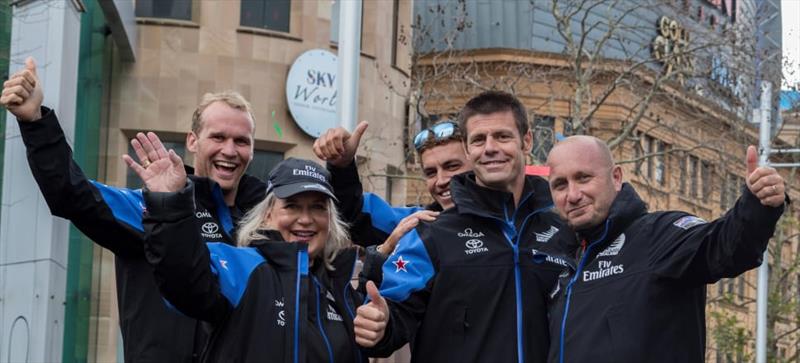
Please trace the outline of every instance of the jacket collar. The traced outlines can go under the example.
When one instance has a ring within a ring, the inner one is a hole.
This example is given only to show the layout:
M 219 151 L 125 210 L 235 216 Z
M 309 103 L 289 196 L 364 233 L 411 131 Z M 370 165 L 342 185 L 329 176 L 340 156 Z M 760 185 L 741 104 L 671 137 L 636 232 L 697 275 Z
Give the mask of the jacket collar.
M 303 243 L 287 243 L 280 233 L 276 230 L 264 229 L 257 231 L 266 238 L 253 241 L 250 246 L 256 248 L 270 263 L 279 265 L 292 266 L 296 265 L 296 255 L 299 250 L 307 250 L 307 244 Z M 328 275 L 337 283 L 349 282 L 352 275 L 353 269 L 355 262 L 358 257 L 358 251 L 354 246 L 340 251 L 332 263 L 334 271 L 328 271 Z M 315 263 L 311 270 L 316 272 L 318 268 L 324 268 L 324 263 Z
M 240 180 L 238 187 L 234 205 L 242 211 L 247 211 L 266 198 L 266 184 L 259 179 L 245 173 Z M 195 187 L 199 193 L 196 196 L 202 205 L 208 209 L 215 207 L 212 195 L 214 189 L 218 184 L 209 178 L 194 175 L 194 168 L 184 164 L 184 169 L 191 180 L 195 183 Z
M 591 252 L 596 253 L 612 241 L 632 223 L 637 219 L 647 213 L 647 206 L 638 195 L 633 187 L 628 183 L 623 183 L 621 190 L 617 194 L 610 208 L 608 217 L 600 224 L 596 226 L 582 230 L 576 231 L 579 238 L 584 240 L 588 243 L 592 243 L 600 241 Z
M 455 176 L 451 179 L 450 187 L 454 202 L 459 213 L 464 213 L 508 221 L 515 215 L 515 210 L 517 216 L 524 216 L 538 209 L 552 207 L 548 184 L 545 180 L 537 176 L 526 176 L 519 207 L 514 205 L 513 193 L 495 190 L 478 185 L 476 181 L 474 172 L 467 172 Z

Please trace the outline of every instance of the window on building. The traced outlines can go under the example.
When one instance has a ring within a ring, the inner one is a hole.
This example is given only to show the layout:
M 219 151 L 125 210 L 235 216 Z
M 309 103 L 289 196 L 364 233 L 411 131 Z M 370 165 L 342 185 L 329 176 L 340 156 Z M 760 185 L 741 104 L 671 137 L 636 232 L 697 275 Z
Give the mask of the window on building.
M 138 17 L 161 18 L 192 21 L 192 0 L 137 0 L 135 3 L 135 15 Z
M 385 186 L 386 184 L 385 200 L 390 204 L 397 204 L 393 199 L 393 189 L 395 188 L 394 181 L 397 176 L 402 175 L 402 171 L 396 167 L 391 165 L 387 165 L 386 170 L 386 179 Z
M 666 173 L 667 159 L 666 154 L 669 148 L 669 145 L 658 139 L 652 136 L 640 133 L 638 137 L 639 139 L 639 145 L 636 145 L 635 152 L 636 159 L 643 158 L 636 163 L 635 170 L 636 174 L 644 176 L 649 180 L 654 182 L 658 185 L 666 185 Z
M 725 172 L 727 173 L 722 173 L 723 177 L 721 188 L 720 203 L 720 209 L 727 210 L 733 206 L 738 198 L 741 185 L 744 183 L 744 179 L 734 174 Z
M 331 7 L 331 18 L 330 41 L 334 43 L 338 43 L 339 39 L 339 22 L 340 2 L 343 0 L 333 0 L 333 3 Z M 361 22 L 362 32 L 360 45 L 363 52 L 364 38 L 363 26 L 364 8 L 364 4 L 362 1 Z
M 284 159 L 283 153 L 271 151 L 259 150 L 255 150 L 252 161 L 248 167 L 246 173 L 252 176 L 256 177 L 265 182 L 268 180 L 269 173 L 278 163 Z
M 655 150 L 656 155 L 654 155 L 653 160 L 653 171 L 652 176 L 653 180 L 660 185 L 665 185 L 666 181 L 666 155 L 667 145 L 660 140 L 654 139 L 654 144 L 652 149 Z
M 288 33 L 290 32 L 290 20 L 291 0 L 241 0 L 241 6 L 240 21 L 242 26 L 266 29 L 271 30 Z
M 737 290 L 737 295 L 740 301 L 744 300 L 745 296 L 746 281 L 745 276 L 746 275 L 741 275 L 736 279 L 737 281 L 737 286 L 738 292 Z
M 546 163 L 547 156 L 554 144 L 555 136 L 554 137 L 555 117 L 551 116 L 533 115 L 533 144 L 532 153 L 535 163 L 540 164 Z
M 173 149 L 177 155 L 184 159 L 186 154 L 185 143 L 182 141 L 178 142 L 166 141 L 162 140 L 162 143 L 167 150 Z M 133 189 L 137 189 L 142 187 L 142 182 L 138 175 L 131 169 L 127 167 L 126 178 L 126 183 L 127 187 Z M 127 154 L 132 157 L 138 162 L 135 151 L 129 143 Z
M 701 170 L 700 175 L 701 189 L 702 193 L 701 198 L 703 203 L 708 203 L 709 197 L 711 193 L 711 164 L 703 160 L 700 165 Z

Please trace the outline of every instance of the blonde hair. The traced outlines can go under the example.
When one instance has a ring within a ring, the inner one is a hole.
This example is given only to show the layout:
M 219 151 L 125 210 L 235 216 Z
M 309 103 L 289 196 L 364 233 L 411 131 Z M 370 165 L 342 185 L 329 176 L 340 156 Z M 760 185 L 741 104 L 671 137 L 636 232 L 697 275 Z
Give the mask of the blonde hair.
M 204 94 L 202 100 L 195 110 L 192 116 L 192 120 L 191 131 L 196 134 L 199 133 L 203 125 L 202 114 L 208 106 L 215 102 L 222 102 L 234 109 L 247 112 L 249 115 L 253 123 L 253 132 L 255 132 L 255 117 L 250 103 L 239 93 L 235 91 L 230 90 L 226 91 Z
M 331 198 L 327 198 L 329 223 L 328 232 L 328 239 L 326 240 L 323 253 L 325 266 L 329 270 L 334 270 L 332 263 L 340 251 L 349 247 L 351 244 L 347 223 L 342 220 L 334 202 Z M 258 231 L 264 228 L 264 219 L 273 206 L 278 198 L 273 193 L 269 193 L 262 202 L 259 203 L 246 214 L 239 223 L 237 241 L 237 245 L 241 247 L 250 245 L 253 241 L 268 238 Z

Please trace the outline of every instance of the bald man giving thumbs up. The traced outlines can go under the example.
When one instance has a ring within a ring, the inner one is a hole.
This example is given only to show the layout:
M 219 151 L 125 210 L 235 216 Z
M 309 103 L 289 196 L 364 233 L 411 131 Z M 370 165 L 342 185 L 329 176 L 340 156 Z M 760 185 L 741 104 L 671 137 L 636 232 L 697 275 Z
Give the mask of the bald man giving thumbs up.
M 731 278 L 759 265 L 768 242 L 783 211 L 785 185 L 782 177 L 771 167 L 757 167 L 755 147 L 750 146 L 747 151 L 746 170 L 746 187 L 732 209 L 716 220 L 707 222 L 698 217 L 679 211 L 649 212 L 631 185 L 623 182 L 621 168 L 615 163 L 604 141 L 589 136 L 574 136 L 557 143 L 548 156 L 551 194 L 559 214 L 577 234 L 582 243 L 576 256 L 555 256 L 575 259 L 553 290 L 549 320 L 551 337 L 549 362 L 704 362 L 705 344 L 705 286 L 724 278 Z

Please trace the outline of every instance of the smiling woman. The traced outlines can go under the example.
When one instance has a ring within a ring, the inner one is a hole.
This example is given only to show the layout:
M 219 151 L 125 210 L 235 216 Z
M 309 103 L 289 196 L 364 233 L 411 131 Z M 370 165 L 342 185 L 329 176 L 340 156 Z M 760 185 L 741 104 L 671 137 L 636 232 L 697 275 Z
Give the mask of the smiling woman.
M 355 344 L 352 312 L 364 299 L 349 283 L 357 257 L 355 249 L 351 248 L 346 226 L 336 210 L 329 174 L 325 168 L 309 160 L 290 158 L 281 162 L 270 172 L 265 198 L 247 213 L 239 223 L 237 247 L 221 243 L 204 243 L 204 234 L 197 232 L 195 217 L 190 206 L 194 204 L 193 189 L 207 187 L 208 179 L 191 177 L 184 184 L 180 160 L 174 153 L 170 155 L 172 166 L 166 167 L 163 159 L 153 161 L 147 168 L 133 167 L 146 183 L 144 197 L 149 215 L 145 224 L 148 235 L 146 246 L 148 262 L 153 266 L 159 288 L 165 298 L 184 314 L 210 323 L 212 336 L 201 360 L 206 362 L 227 361 L 287 361 L 292 360 L 366 362 L 366 357 Z M 215 160 L 213 168 L 226 168 L 226 164 Z M 212 130 L 212 125 L 204 124 L 201 134 Z

